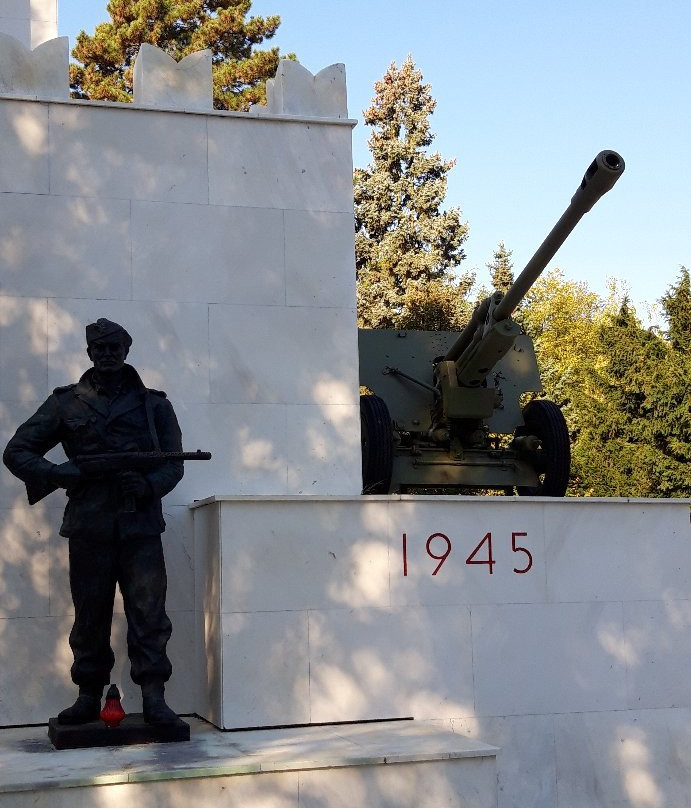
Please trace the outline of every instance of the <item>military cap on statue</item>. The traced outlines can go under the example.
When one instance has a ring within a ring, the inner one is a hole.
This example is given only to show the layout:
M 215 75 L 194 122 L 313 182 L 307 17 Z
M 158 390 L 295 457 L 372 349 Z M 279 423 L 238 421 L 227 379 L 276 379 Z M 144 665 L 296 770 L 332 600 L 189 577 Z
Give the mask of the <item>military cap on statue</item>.
M 117 334 L 121 334 L 126 345 L 128 348 L 132 343 L 132 339 L 126 329 L 117 323 L 104 318 L 99 318 L 97 321 L 86 326 L 86 340 L 88 344 L 96 340 L 102 339 Z

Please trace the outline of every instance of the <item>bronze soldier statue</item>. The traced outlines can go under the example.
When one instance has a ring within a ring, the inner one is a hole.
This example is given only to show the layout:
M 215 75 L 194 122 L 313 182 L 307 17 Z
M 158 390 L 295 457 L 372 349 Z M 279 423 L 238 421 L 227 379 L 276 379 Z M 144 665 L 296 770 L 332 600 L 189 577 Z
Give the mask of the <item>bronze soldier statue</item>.
M 160 501 L 183 477 L 183 461 L 167 458 L 144 471 L 126 470 L 105 474 L 86 474 L 74 458 L 112 453 L 181 452 L 181 433 L 173 408 L 163 392 L 146 389 L 134 367 L 124 363 L 133 340 L 122 326 L 104 318 L 86 327 L 87 353 L 94 365 L 74 384 L 58 388 L 20 428 L 6 446 L 3 459 L 10 471 L 26 483 L 31 504 L 58 487 L 66 489 L 68 500 L 60 533 L 69 539 L 69 574 L 75 617 L 69 640 L 75 658 L 70 673 L 80 692 L 75 703 L 58 714 L 59 724 L 81 724 L 99 719 L 103 687 L 108 684 L 114 660 L 110 637 L 116 582 L 121 589 L 128 626 L 127 641 L 132 680 L 142 688 L 144 720 L 152 725 L 174 724 L 179 718 L 164 700 L 164 686 L 173 671 L 165 649 L 173 628 L 165 610 L 167 580 L 161 538 L 165 525 Z M 58 465 L 43 456 L 60 442 L 69 460 Z

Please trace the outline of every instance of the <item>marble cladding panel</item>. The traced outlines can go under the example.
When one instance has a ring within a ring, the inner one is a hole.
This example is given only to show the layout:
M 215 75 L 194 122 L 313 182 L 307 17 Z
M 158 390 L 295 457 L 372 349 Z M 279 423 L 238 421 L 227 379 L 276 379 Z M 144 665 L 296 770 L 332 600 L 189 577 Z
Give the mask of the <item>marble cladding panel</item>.
M 688 571 L 691 566 L 691 546 L 687 509 L 681 504 L 675 509 L 661 509 L 658 503 L 639 504 L 629 507 L 624 503 L 601 503 L 586 509 L 571 505 L 568 509 L 554 508 L 545 510 L 545 531 L 547 538 L 548 599 L 553 601 L 632 600 L 688 598 L 691 594 Z M 604 546 L 607 552 L 607 563 L 600 562 Z
M 223 728 L 233 728 L 310 723 L 309 645 L 308 616 L 306 612 L 292 611 L 224 614 L 221 619 L 222 637 Z
M 391 598 L 394 605 L 540 602 L 545 600 L 545 544 L 542 509 L 539 505 L 510 509 L 496 505 L 490 508 L 480 501 L 459 503 L 438 500 L 424 502 L 404 501 L 391 508 Z M 494 563 L 490 568 L 489 561 L 490 543 Z
M 473 715 L 473 656 L 469 612 L 467 608 L 435 606 L 418 608 L 329 610 L 309 612 L 311 721 L 316 722 L 345 721 L 413 716 L 418 719 Z
M 0 618 L 27 618 L 48 616 L 50 608 L 49 573 L 51 536 L 56 530 L 55 523 L 47 519 L 43 509 L 30 509 L 24 506 L 0 509 L 0 589 Z
M 258 119 L 237 119 L 209 118 L 208 123 L 209 147 L 209 203 L 222 205 L 318 211 L 334 211 L 352 214 L 353 196 L 351 144 L 351 131 L 349 125 L 270 121 Z
M 380 808 L 472 808 L 497 808 L 496 765 L 494 759 L 488 757 L 377 766 L 363 766 L 335 769 L 318 769 L 300 772 L 300 808 L 351 808 L 355 806 L 368 806 Z
M 132 336 L 133 342 L 127 359 L 138 371 L 147 388 L 164 389 L 177 411 L 179 402 L 207 402 L 209 397 L 208 344 L 207 307 L 203 304 L 169 301 L 165 302 L 56 299 L 48 301 L 48 368 L 49 388 L 75 382 L 92 365 L 86 353 L 85 326 L 103 316 L 123 325 Z
M 626 658 L 629 690 L 629 708 L 678 707 L 691 708 L 691 599 L 686 600 L 637 601 L 624 604 L 624 619 L 625 645 L 623 649 Z
M 196 499 L 201 499 L 220 491 L 233 494 L 278 494 L 286 492 L 288 459 L 286 448 L 287 421 L 285 407 L 278 405 L 191 405 L 174 403 L 183 434 L 183 444 L 192 450 L 200 449 L 212 452 L 212 460 L 187 463 L 184 478 L 165 500 L 170 505 L 187 505 Z
M 6 193 L 0 195 L 0 217 L 4 223 L 0 240 L 0 287 L 3 295 L 33 297 L 59 297 L 67 291 L 74 297 L 101 299 L 131 297 L 130 234 L 130 203 L 126 200 L 87 200 L 74 197 Z
M 48 105 L 24 101 L 3 99 L 0 103 L 0 142 L 2 142 L 3 155 L 0 161 L 0 192 L 9 192 L 39 194 L 48 194 L 49 187 Z
M 132 229 L 133 296 L 139 300 L 177 300 L 274 306 L 284 305 L 286 298 L 284 262 L 284 231 L 283 212 L 279 210 L 201 205 L 133 202 Z
M 4 19 L 5 17 L 16 18 L 21 18 L 25 17 L 30 20 L 31 16 L 31 4 L 30 0 L 4 0 L 0 12 L 0 18 Z
M 286 452 L 289 459 L 287 470 L 287 494 L 320 494 L 359 495 L 362 489 L 359 405 L 334 404 L 330 405 L 291 405 L 286 407 L 287 423 Z
M 497 763 L 498 808 L 553 808 L 557 807 L 555 739 L 552 716 L 538 716 L 528 715 L 491 718 L 477 717 L 451 719 L 450 724 L 453 731 L 499 747 Z
M 0 94 L 7 95 L 66 100 L 69 98 L 69 42 L 67 37 L 54 37 L 46 41 L 36 42 L 43 39 L 44 27 L 39 20 L 36 25 L 32 23 L 30 27 L 31 44 L 27 43 L 23 32 L 19 39 L 5 33 L 0 33 Z
M 58 30 L 57 17 L 50 19 L 32 19 L 30 30 L 30 47 L 35 49 L 41 44 L 57 37 Z M 65 93 L 65 97 L 69 96 L 66 88 Z
M 299 404 L 358 404 L 358 377 L 355 318 L 353 310 L 306 307 L 270 307 L 250 306 L 234 307 L 215 305 L 210 307 L 210 333 L 211 389 L 212 401 L 228 403 Z
M 186 448 L 212 451 L 212 460 L 186 464 L 185 476 L 166 500 L 169 504 L 186 505 L 196 499 L 203 499 L 212 493 L 258 495 L 303 493 L 318 494 L 357 494 L 361 491 L 359 432 L 359 411 L 357 405 L 336 405 L 330 406 L 242 404 L 188 405 L 174 401 Z
M 220 613 L 221 583 L 221 560 L 219 539 L 220 533 L 220 509 L 212 506 L 196 508 L 190 511 L 193 524 L 195 609 L 204 614 Z
M 324 306 L 356 309 L 355 282 L 354 229 L 352 213 L 337 213 L 317 211 L 289 211 L 285 212 L 286 303 L 290 306 Z
M 49 394 L 48 381 L 47 352 L 47 303 L 45 299 L 36 298 L 0 297 L 0 366 L 3 370 L 0 374 L 0 399 L 4 402 L 17 402 L 28 403 L 42 401 Z M 27 409 L 24 419 L 33 412 Z
M 57 0 L 29 0 L 29 4 L 30 16 L 32 20 L 46 20 L 50 19 L 57 20 L 57 9 L 58 7 Z
M 72 621 L 70 616 L 0 619 L 0 652 L 4 661 L 0 668 L 0 726 L 39 723 L 46 723 L 49 718 L 74 700 L 74 688 L 69 678 L 69 670 L 72 663 L 72 656 L 68 643 L 68 637 Z
M 220 574 L 219 511 L 214 508 L 200 508 L 192 511 L 194 530 L 195 621 L 195 647 L 193 666 L 197 680 L 197 703 L 194 711 L 217 726 L 221 726 L 223 719 L 222 690 L 222 654 L 220 600 L 221 578 Z
M 203 509 L 221 508 L 222 552 L 221 581 L 221 612 L 241 612 L 340 608 L 345 609 L 364 606 L 389 606 L 388 584 L 389 578 L 388 549 L 385 532 L 376 528 L 383 517 L 381 502 L 364 506 L 357 502 L 303 502 L 298 501 L 267 502 L 259 509 L 254 502 L 226 502 Z
M 628 712 L 582 713 L 554 716 L 557 768 L 557 805 L 572 808 L 665 808 L 688 806 L 691 792 L 691 713 L 687 710 L 644 710 Z
M 32 25 L 30 20 L 25 17 L 20 17 L 6 16 L 4 14 L 0 18 L 0 32 L 12 37 L 28 48 L 32 47 Z
M 518 604 L 476 605 L 472 606 L 473 654 L 475 679 L 476 711 L 481 715 L 544 714 L 573 711 L 626 709 L 626 669 L 621 658 L 625 642 L 621 604 L 582 603 L 578 604 Z
M 191 203 L 208 203 L 208 188 L 206 120 L 203 116 L 119 108 L 93 107 L 85 105 L 53 105 L 50 110 L 51 170 L 51 193 L 58 195 Z

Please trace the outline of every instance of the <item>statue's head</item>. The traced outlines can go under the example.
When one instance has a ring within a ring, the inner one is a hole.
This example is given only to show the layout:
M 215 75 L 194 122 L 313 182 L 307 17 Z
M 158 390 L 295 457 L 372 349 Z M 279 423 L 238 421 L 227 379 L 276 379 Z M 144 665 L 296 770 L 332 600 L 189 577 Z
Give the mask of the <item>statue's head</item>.
M 104 318 L 99 318 L 96 322 L 86 326 L 87 353 L 94 365 L 95 370 L 102 374 L 108 374 L 119 373 L 122 369 L 130 347 L 132 343 L 132 338 L 123 326 Z

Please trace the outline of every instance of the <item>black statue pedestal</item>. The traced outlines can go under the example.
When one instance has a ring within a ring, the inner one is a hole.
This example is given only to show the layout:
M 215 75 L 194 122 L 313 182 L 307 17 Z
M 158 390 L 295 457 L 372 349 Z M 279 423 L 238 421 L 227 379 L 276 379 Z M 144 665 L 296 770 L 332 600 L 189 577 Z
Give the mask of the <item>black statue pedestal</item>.
M 48 734 L 53 745 L 57 750 L 112 746 L 121 746 L 137 744 L 181 742 L 190 740 L 190 726 L 180 718 L 175 724 L 163 725 L 152 725 L 145 722 L 141 713 L 126 716 L 118 727 L 109 728 L 100 720 L 78 725 L 63 725 L 58 723 L 57 718 L 49 718 Z

